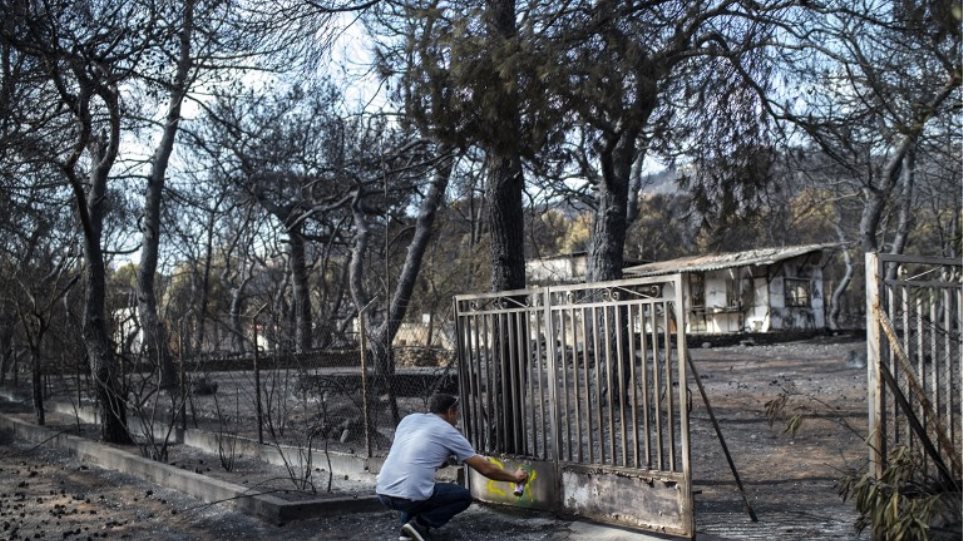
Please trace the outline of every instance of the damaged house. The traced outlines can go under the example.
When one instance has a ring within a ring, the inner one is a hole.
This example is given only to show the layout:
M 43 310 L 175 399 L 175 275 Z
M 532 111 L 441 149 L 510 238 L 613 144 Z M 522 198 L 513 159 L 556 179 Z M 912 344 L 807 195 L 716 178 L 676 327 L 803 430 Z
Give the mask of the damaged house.
M 656 276 L 680 272 L 688 283 L 689 295 L 688 332 L 713 334 L 743 332 L 765 332 L 783 330 L 816 330 L 826 328 L 825 310 L 827 306 L 822 270 L 837 244 L 812 244 L 777 248 L 765 248 L 741 252 L 686 257 L 624 268 L 623 273 L 626 278 Z

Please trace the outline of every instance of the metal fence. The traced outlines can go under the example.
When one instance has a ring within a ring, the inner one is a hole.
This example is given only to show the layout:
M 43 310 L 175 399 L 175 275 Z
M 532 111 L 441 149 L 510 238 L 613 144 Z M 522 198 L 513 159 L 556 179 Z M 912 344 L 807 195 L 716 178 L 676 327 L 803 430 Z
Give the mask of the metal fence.
M 683 412 L 675 399 L 678 393 L 680 376 L 684 382 L 685 363 L 678 363 L 674 348 L 674 317 L 671 297 L 663 296 L 659 285 L 639 284 L 596 288 L 573 287 L 553 288 L 549 293 L 551 318 L 557 328 L 554 332 L 561 342 L 573 346 L 559 348 L 556 357 L 559 410 L 561 417 L 559 460 L 583 464 L 601 464 L 681 473 L 683 460 Z
M 963 269 L 959 260 L 869 253 L 866 258 L 867 294 L 867 330 L 871 460 L 878 475 L 885 468 L 889 452 L 897 446 L 906 446 L 921 453 L 929 473 L 958 479 L 961 473 L 960 452 L 963 447 L 963 410 L 961 382 L 963 363 L 963 334 L 961 328 L 963 313 Z
M 399 420 L 410 413 L 427 411 L 429 399 L 436 392 L 458 393 L 457 371 L 453 352 L 423 347 L 392 347 L 390 373 L 379 371 L 370 363 L 363 369 L 359 361 L 361 354 L 357 351 L 351 362 L 339 367 L 330 366 L 316 367 L 308 365 L 298 368 L 292 375 L 296 380 L 294 391 L 289 395 L 295 403 L 302 394 L 308 398 L 306 405 L 315 426 L 327 429 L 328 425 L 336 432 L 328 437 L 334 449 L 371 456 L 383 456 L 387 454 Z M 324 419 L 318 419 L 319 403 L 324 400 Z
M 537 495 L 541 507 L 554 508 L 600 520 L 681 535 L 692 535 L 692 525 L 684 333 L 684 283 L 679 275 L 662 277 L 544 288 L 456 297 L 455 303 L 462 413 L 466 435 L 482 453 L 504 456 L 539 472 L 545 480 Z M 485 485 L 472 484 L 475 497 L 499 503 L 518 503 L 495 494 Z M 617 495 L 631 489 L 634 496 L 630 502 Z M 530 507 L 539 502 L 524 500 L 520 503 Z
M 430 395 L 439 391 L 457 394 L 458 388 L 454 352 L 424 347 L 395 347 L 391 353 L 392 370 L 389 376 L 382 376 L 371 366 L 363 373 L 359 360 L 361 356 L 359 350 L 307 355 L 277 351 L 226 358 L 176 358 L 181 388 L 171 395 L 156 392 L 157 367 L 140 359 L 121 358 L 121 381 L 132 417 L 148 417 L 158 426 L 169 425 L 243 437 L 267 443 L 304 447 L 308 445 L 361 455 L 382 456 L 387 454 L 399 419 L 412 412 L 426 412 Z M 76 369 L 51 371 L 44 376 L 43 394 L 47 401 L 72 405 L 75 409 L 94 405 L 96 386 L 80 364 Z M 29 396 L 29 378 L 19 377 L 16 382 L 23 396 Z

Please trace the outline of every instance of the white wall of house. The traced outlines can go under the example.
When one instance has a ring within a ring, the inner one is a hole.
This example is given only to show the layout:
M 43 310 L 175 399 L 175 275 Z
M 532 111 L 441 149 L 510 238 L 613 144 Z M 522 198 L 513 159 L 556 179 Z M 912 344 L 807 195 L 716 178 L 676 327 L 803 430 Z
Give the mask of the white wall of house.
M 728 270 L 722 270 L 720 271 L 712 271 L 705 273 L 705 305 L 708 310 L 718 310 L 729 306 L 726 291 L 726 285 L 729 274 Z
M 428 346 L 448 350 L 453 350 L 455 346 L 453 338 L 453 332 L 450 332 L 449 325 L 445 322 L 435 321 L 432 326 L 431 335 L 431 344 L 426 344 L 429 337 L 429 323 L 424 322 L 402 322 L 394 338 L 393 343 L 394 347 L 421 347 Z
M 769 303 L 771 326 L 772 330 L 809 329 L 824 328 L 826 324 L 824 287 L 821 267 L 804 263 L 798 259 L 788 261 L 777 269 L 778 275 L 773 277 L 769 283 L 768 291 L 770 299 Z M 793 306 L 787 303 L 787 298 L 791 298 L 793 289 L 808 292 L 808 303 L 804 306 Z
M 129 348 L 128 351 L 132 353 L 140 353 L 144 344 L 144 330 L 135 324 L 137 320 L 137 307 L 126 307 L 113 311 L 112 316 L 114 320 L 114 342 L 120 347 Z M 205 321 L 204 340 L 201 349 L 202 353 L 233 351 L 233 334 L 220 323 L 209 321 Z M 262 329 L 258 341 L 261 350 L 266 350 L 270 347 L 266 330 Z M 193 342 L 195 330 L 191 327 L 183 338 Z M 178 330 L 168 329 L 168 333 L 175 341 Z M 246 340 L 250 340 L 252 336 L 248 328 Z
M 827 326 L 826 317 L 826 309 L 825 286 L 822 273 L 822 268 L 814 268 L 813 281 L 812 311 L 815 317 L 815 328 L 823 328 Z
M 453 326 L 447 322 L 436 319 L 432 322 L 429 314 L 422 314 L 420 321 L 405 321 L 400 324 L 392 343 L 393 347 L 425 347 L 428 340 L 429 324 L 431 328 L 431 342 L 430 347 L 451 350 L 455 348 L 454 338 L 455 336 Z M 357 337 L 360 330 L 358 317 L 352 321 L 352 330 Z
M 744 324 L 745 330 L 752 332 L 767 332 L 771 330 L 770 309 L 770 292 L 768 283 L 766 277 L 756 277 L 752 279 L 753 295 L 753 304 L 747 311 Z
M 705 327 L 697 330 L 707 333 L 758 332 L 798 329 L 808 330 L 825 328 L 825 300 L 822 270 L 818 262 L 809 257 L 799 257 L 762 268 L 737 267 L 701 272 L 704 282 L 704 309 Z M 702 318 L 702 312 L 691 314 L 687 331 L 694 332 L 693 318 Z M 787 298 L 796 300 L 787 305 Z
M 527 281 L 531 284 L 552 284 L 577 282 L 585 279 L 587 272 L 587 257 L 583 254 L 577 254 L 526 260 L 526 271 Z
M 729 298 L 728 284 L 738 269 L 724 269 L 705 273 L 706 332 L 713 333 L 720 333 L 739 332 L 741 315 L 737 309 L 739 298 Z

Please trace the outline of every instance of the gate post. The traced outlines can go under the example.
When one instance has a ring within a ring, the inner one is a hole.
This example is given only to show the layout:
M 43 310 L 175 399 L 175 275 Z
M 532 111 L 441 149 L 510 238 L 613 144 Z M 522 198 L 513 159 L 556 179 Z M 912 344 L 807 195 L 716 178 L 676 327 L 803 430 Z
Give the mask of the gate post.
M 468 382 L 471 376 L 470 371 L 473 367 L 464 360 L 469 347 L 464 343 L 464 327 L 459 309 L 459 302 L 457 296 L 453 300 L 453 308 L 455 336 L 456 358 L 458 378 L 458 402 L 463 431 L 467 438 L 471 438 L 472 430 L 472 422 L 471 413 L 472 401 L 476 398 L 469 396 Z M 463 481 L 462 485 L 471 491 L 471 477 L 468 473 L 468 466 L 462 465 L 458 472 L 458 480 Z
M 680 427 L 682 446 L 682 465 L 685 482 L 685 497 L 682 509 L 683 514 L 686 518 L 688 531 L 695 537 L 695 530 L 694 509 L 692 492 L 691 457 L 691 444 L 689 440 L 688 383 L 688 371 L 687 328 L 688 306 L 687 302 L 689 298 L 688 281 L 685 274 L 677 274 L 674 279 L 676 295 L 674 306 L 675 312 L 679 383 Z
M 882 363 L 881 330 L 876 314 L 877 307 L 881 305 L 880 285 L 881 275 L 878 253 L 869 251 L 865 256 L 866 308 L 867 384 L 867 399 L 869 419 L 869 437 L 868 435 L 870 468 L 878 479 L 881 475 L 886 461 L 886 430 L 885 391 L 880 373 L 880 363 Z
M 550 422 L 552 434 L 551 458 L 555 474 L 556 484 L 554 488 L 555 494 L 561 494 L 561 476 L 559 468 L 560 445 L 561 447 L 560 414 L 558 404 L 558 393 L 557 382 L 555 344 L 556 338 L 552 312 L 551 287 L 543 287 L 543 297 L 546 331 L 546 344 L 547 354 L 546 358 L 550 408 Z

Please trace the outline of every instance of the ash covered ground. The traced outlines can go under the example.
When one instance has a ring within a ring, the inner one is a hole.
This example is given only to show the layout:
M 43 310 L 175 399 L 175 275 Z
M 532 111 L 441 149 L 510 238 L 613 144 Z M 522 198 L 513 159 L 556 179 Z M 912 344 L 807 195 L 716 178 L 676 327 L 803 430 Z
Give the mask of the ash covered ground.
M 855 511 L 836 494 L 836 480 L 849 468 L 860 465 L 868 456 L 862 440 L 866 432 L 865 369 L 852 361 L 851 351 L 863 351 L 864 341 L 841 336 L 765 346 L 742 346 L 691 350 L 759 522 L 750 522 L 695 384 L 689 383 L 693 403 L 691 434 L 697 531 L 702 539 L 792 540 L 867 539 L 853 530 Z M 234 539 L 335 539 L 356 540 L 397 539 L 398 524 L 392 512 L 341 515 L 275 526 L 232 511 L 224 505 L 210 505 L 119 473 L 88 467 L 62 452 L 9 441 L 9 436 L 0 443 L 0 539 Z M 580 525 L 545 514 L 509 512 L 476 505 L 438 533 L 437 539 L 453 541 L 511 539 L 519 541 L 593 539 Z M 765 403 L 787 394 L 786 415 L 799 415 L 803 423 L 794 435 L 783 432 L 784 418 L 769 427 Z

